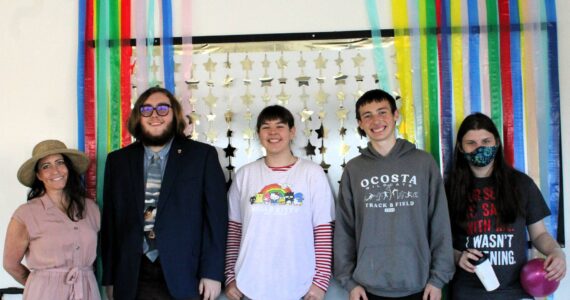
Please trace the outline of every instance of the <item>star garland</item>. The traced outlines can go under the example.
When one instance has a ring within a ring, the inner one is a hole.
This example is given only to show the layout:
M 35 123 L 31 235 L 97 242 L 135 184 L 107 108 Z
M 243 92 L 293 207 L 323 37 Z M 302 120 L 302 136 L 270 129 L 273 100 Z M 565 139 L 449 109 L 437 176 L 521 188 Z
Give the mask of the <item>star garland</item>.
M 212 88 L 214 87 L 214 82 L 211 75 L 215 72 L 217 63 L 212 60 L 209 55 L 207 62 L 203 64 L 205 69 L 208 73 L 208 78 L 207 82 L 208 90 L 208 95 L 205 97 L 203 99 L 205 103 L 208 108 L 209 112 L 206 116 L 208 123 L 208 129 L 206 133 L 206 141 L 213 144 L 217 141 L 218 132 L 215 128 L 214 121 L 215 123 L 216 115 L 214 112 L 214 108 L 216 107 L 218 99 L 212 92 Z
M 252 144 L 251 142 L 255 135 L 251 122 L 252 120 L 251 106 L 255 97 L 250 90 L 251 80 L 249 77 L 249 73 L 252 69 L 253 61 L 249 59 L 248 53 L 246 54 L 244 60 L 241 61 L 242 69 L 244 71 L 245 75 L 243 82 L 246 88 L 245 94 L 241 96 L 242 102 L 246 108 L 246 112 L 244 114 L 244 118 L 247 122 L 247 128 L 242 132 L 243 139 L 247 142 L 247 146 L 245 150 L 248 157 L 250 157 L 252 152 Z
M 229 189 L 233 180 L 233 173 L 235 168 L 232 164 L 232 158 L 235 157 L 235 152 L 237 149 L 232 145 L 231 140 L 233 135 L 232 124 L 234 114 L 232 110 L 232 100 L 231 96 L 228 96 L 227 107 L 226 111 L 224 114 L 224 119 L 227 125 L 226 136 L 228 140 L 227 146 L 223 149 L 225 153 L 225 156 L 228 160 L 228 165 L 225 167 L 228 171 L 228 175 L 227 188 Z M 233 78 L 230 74 L 231 68 L 231 63 L 229 59 L 229 52 L 226 56 L 226 60 L 224 63 L 224 67 L 226 70 L 226 75 L 223 81 L 223 86 L 227 91 L 226 95 L 230 95 L 230 89 L 233 84 Z
M 288 62 L 284 59 L 283 54 L 281 50 L 280 58 L 276 61 L 277 67 L 280 70 L 281 76 L 278 80 L 279 83 L 281 87 L 281 91 L 277 96 L 278 104 L 283 106 L 287 106 L 291 95 L 287 94 L 285 91 L 285 86 L 287 82 L 287 78 L 285 76 L 285 69 L 287 68 Z
M 338 107 L 336 112 L 336 116 L 340 127 L 339 131 L 341 142 L 339 151 L 342 158 L 342 162 L 341 166 L 343 169 L 346 164 L 346 156 L 350 150 L 350 146 L 345 142 L 346 129 L 344 125 L 347 118 L 348 110 L 344 106 L 344 101 L 346 97 L 343 89 L 346 83 L 346 78 L 349 77 L 342 72 L 342 65 L 344 61 L 341 55 L 341 51 L 338 52 L 338 58 L 334 61 L 338 67 L 338 71 L 335 77 L 335 83 L 338 87 L 337 96 L 338 103 Z
M 317 105 L 318 105 L 319 109 L 318 117 L 320 122 L 320 127 L 315 131 L 318 136 L 317 138 L 321 140 L 320 142 L 321 146 L 318 148 L 321 156 L 321 161 L 320 165 L 327 174 L 330 167 L 330 164 L 326 163 L 325 156 L 327 149 L 325 146 L 324 141 L 328 134 L 328 130 L 324 126 L 324 120 L 326 116 L 325 106 L 328 102 L 329 95 L 324 91 L 323 86 L 326 79 L 323 75 L 323 70 L 326 69 L 326 64 L 328 60 L 323 57 L 320 51 L 318 57 L 314 61 L 315 67 L 319 72 L 319 76 L 317 77 L 317 81 L 319 86 L 319 90 L 315 96 Z

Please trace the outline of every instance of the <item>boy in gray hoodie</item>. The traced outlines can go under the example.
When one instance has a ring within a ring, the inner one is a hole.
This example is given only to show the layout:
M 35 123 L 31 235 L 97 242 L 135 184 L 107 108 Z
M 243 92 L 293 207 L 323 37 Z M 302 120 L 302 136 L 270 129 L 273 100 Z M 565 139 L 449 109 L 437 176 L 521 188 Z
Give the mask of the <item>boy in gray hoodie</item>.
M 382 90 L 370 90 L 360 97 L 355 105 L 359 133 L 369 139 L 368 147 L 360 150 L 361 154 L 349 161 L 342 175 L 336 209 L 336 226 L 334 238 L 334 275 L 349 292 L 351 300 L 368 299 L 424 299 L 441 300 L 441 288 L 452 278 L 454 268 L 452 241 L 446 197 L 439 168 L 431 155 L 416 148 L 414 144 L 402 139 L 396 139 L 396 123 L 399 116 L 394 97 Z

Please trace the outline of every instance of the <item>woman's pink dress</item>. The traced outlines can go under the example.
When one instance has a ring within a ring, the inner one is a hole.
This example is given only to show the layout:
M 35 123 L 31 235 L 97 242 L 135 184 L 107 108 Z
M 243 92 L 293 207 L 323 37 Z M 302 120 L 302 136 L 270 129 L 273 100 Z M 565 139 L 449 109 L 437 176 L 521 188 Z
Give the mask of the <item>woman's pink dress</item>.
M 99 208 L 93 200 L 86 200 L 84 218 L 77 222 L 71 221 L 66 214 L 57 208 L 47 195 L 33 199 L 22 205 L 15 211 L 13 218 L 26 226 L 29 237 L 29 248 L 25 255 L 25 263 L 31 272 L 26 282 L 23 299 L 56 299 L 66 300 L 70 299 L 97 300 L 101 299 L 93 269 L 93 264 L 96 258 L 97 236 L 100 226 L 100 215 Z

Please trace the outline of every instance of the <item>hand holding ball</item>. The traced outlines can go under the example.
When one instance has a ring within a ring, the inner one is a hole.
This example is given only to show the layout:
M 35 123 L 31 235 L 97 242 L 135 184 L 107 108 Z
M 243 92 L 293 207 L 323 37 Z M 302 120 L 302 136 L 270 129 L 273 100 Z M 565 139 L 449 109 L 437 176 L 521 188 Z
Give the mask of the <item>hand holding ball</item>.
M 537 258 L 529 261 L 525 264 L 521 270 L 520 277 L 520 281 L 522 286 L 525 291 L 534 297 L 543 297 L 551 294 L 557 289 L 559 285 L 559 281 L 554 280 L 550 281 L 546 278 L 546 271 L 544 268 L 544 264 L 545 260 L 541 258 Z

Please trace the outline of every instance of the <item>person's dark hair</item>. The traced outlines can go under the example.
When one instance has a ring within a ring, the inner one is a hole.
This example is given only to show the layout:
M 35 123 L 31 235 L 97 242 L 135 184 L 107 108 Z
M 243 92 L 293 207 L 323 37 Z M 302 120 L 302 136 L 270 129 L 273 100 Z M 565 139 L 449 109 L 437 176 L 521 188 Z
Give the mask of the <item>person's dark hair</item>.
M 259 133 L 261 127 L 265 122 L 269 121 L 278 120 L 282 122 L 287 124 L 289 128 L 294 128 L 294 118 L 291 112 L 286 108 L 282 106 L 278 105 L 271 105 L 273 106 L 268 106 L 263 109 L 259 114 L 257 119 L 256 128 L 257 133 Z
M 355 107 L 356 119 L 360 121 L 361 119 L 359 111 L 360 107 L 373 102 L 377 102 L 388 101 L 393 115 L 397 109 L 396 101 L 394 97 L 385 91 L 380 89 L 373 89 L 375 90 L 370 90 L 363 94 L 356 102 Z M 359 134 L 363 137 L 366 137 L 366 132 L 359 127 L 357 129 Z
M 181 137 L 185 137 L 184 131 L 187 125 L 186 121 L 183 116 L 181 105 L 172 93 L 166 89 L 156 86 L 158 87 L 152 87 L 148 89 L 139 96 L 133 107 L 127 123 L 129 132 L 135 139 L 140 140 L 143 134 L 140 122 L 141 117 L 140 108 L 150 96 L 156 93 L 161 93 L 166 96 L 169 100 L 173 116 L 173 123 L 175 135 Z
M 481 113 L 475 113 L 466 117 L 460 126 L 457 135 L 452 161 L 445 185 L 451 219 L 452 222 L 462 227 L 466 226 L 466 219 L 471 200 L 470 192 L 474 187 L 474 175 L 471 170 L 468 162 L 463 154 L 461 146 L 463 138 L 469 130 L 485 130 L 494 135 L 498 148 L 493 163 L 491 176 L 495 186 L 495 205 L 499 224 L 510 224 L 514 222 L 518 216 L 524 216 L 525 213 L 518 200 L 520 198 L 517 190 L 514 176 L 515 170 L 507 164 L 504 158 L 503 149 L 498 130 L 492 120 L 487 116 Z
M 66 213 L 70 220 L 76 222 L 84 218 L 86 190 L 81 176 L 75 169 L 72 162 L 66 155 L 62 154 L 65 165 L 68 170 L 68 175 L 66 184 L 63 190 L 63 192 L 69 201 Z M 36 177 L 28 194 L 28 200 L 44 195 L 46 191 L 45 188 L 44 183 Z M 36 173 L 38 172 L 39 160 L 34 169 Z

